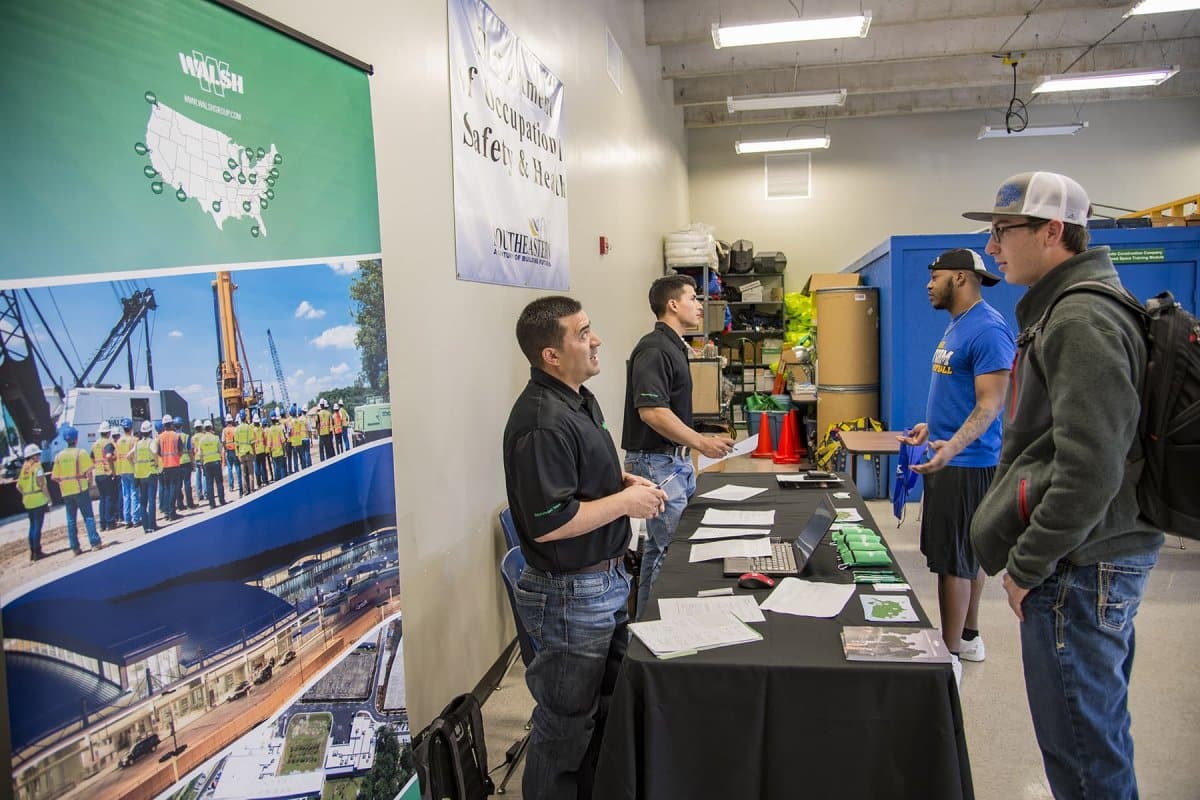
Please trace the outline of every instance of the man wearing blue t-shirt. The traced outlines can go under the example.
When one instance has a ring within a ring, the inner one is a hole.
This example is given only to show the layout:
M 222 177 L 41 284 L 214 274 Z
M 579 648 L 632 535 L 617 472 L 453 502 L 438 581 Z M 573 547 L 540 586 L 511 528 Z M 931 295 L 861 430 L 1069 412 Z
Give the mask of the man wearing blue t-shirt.
M 955 672 L 962 670 L 957 660 L 984 661 L 986 649 L 978 632 L 978 605 L 986 577 L 970 544 L 969 530 L 974 511 L 990 486 L 998 462 L 1001 440 L 1000 412 L 1004 402 L 1007 380 L 1015 353 L 1014 337 L 1002 316 L 981 298 L 981 285 L 992 286 L 1001 279 L 987 271 L 979 254 L 969 249 L 953 249 L 942 254 L 930 265 L 929 298 L 934 308 L 947 310 L 951 318 L 933 355 L 926 421 L 915 425 L 903 442 L 916 445 L 929 441 L 931 457 L 926 463 L 912 467 L 926 479 L 921 529 L 921 547 L 931 571 L 938 575 L 938 597 L 943 639 L 956 660 Z

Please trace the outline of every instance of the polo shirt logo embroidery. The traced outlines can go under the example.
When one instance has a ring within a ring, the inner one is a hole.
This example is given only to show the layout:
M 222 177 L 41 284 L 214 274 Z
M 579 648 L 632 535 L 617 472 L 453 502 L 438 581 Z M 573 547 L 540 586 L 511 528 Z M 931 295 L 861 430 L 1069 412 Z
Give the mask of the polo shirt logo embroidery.
M 654 399 L 658 399 L 659 395 L 656 393 L 646 392 L 642 392 L 639 396 Z
M 563 504 L 561 502 L 553 505 L 545 511 L 539 512 L 534 512 L 534 517 L 541 517 L 546 516 L 553 513 L 562 508 Z

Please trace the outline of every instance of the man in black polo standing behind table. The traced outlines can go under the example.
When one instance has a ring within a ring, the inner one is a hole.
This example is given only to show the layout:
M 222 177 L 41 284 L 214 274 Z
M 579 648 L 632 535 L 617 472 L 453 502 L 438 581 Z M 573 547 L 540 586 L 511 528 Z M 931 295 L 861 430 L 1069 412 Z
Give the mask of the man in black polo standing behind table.
M 667 497 L 664 513 L 648 521 L 639 581 L 637 612 L 639 619 L 646 615 L 651 591 L 680 518 L 695 488 L 695 475 L 689 452 L 693 448 L 709 458 L 719 458 L 729 453 L 735 442 L 726 436 L 706 437 L 692 428 L 692 382 L 683 332 L 704 322 L 703 300 L 697 296 L 693 278 L 683 275 L 667 275 L 654 281 L 649 292 L 649 304 L 657 320 L 654 329 L 637 343 L 628 361 L 622 446 L 626 451 L 625 469 L 663 488 Z
M 551 295 L 531 302 L 522 312 L 516 326 L 517 341 L 531 365 L 531 378 L 512 408 L 502 442 L 508 500 L 527 564 L 514 590 L 518 612 L 538 651 L 525 676 L 536 705 L 523 782 L 525 800 L 589 798 L 605 715 L 628 639 L 626 606 L 631 582 L 621 560 L 631 535 L 629 517 L 651 518 L 662 512 L 666 495 L 645 479 L 624 472 L 595 396 L 582 384 L 599 372 L 598 350 L 601 344 L 579 302 L 571 298 Z

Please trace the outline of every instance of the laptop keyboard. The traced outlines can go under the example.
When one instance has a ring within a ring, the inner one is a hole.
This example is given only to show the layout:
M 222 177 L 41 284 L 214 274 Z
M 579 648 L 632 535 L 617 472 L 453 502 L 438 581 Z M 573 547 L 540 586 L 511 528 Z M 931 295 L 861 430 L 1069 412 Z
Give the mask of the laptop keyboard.
M 768 556 L 759 556 L 750 558 L 751 567 L 750 571 L 760 572 L 769 574 L 773 572 L 797 572 L 792 543 L 772 542 L 772 554 Z

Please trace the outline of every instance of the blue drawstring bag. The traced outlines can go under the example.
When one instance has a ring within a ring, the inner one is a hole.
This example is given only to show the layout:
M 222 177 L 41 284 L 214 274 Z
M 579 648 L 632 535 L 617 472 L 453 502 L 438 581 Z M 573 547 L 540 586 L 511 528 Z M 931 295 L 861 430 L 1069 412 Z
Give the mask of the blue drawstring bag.
M 899 523 L 903 521 L 905 506 L 909 493 L 914 489 L 921 478 L 920 474 L 912 471 L 911 466 L 922 462 L 926 457 L 928 446 L 927 442 L 920 445 L 911 445 L 901 442 L 899 447 L 894 488 L 892 495 L 894 514 Z M 910 429 L 905 429 L 904 436 L 910 435 Z

